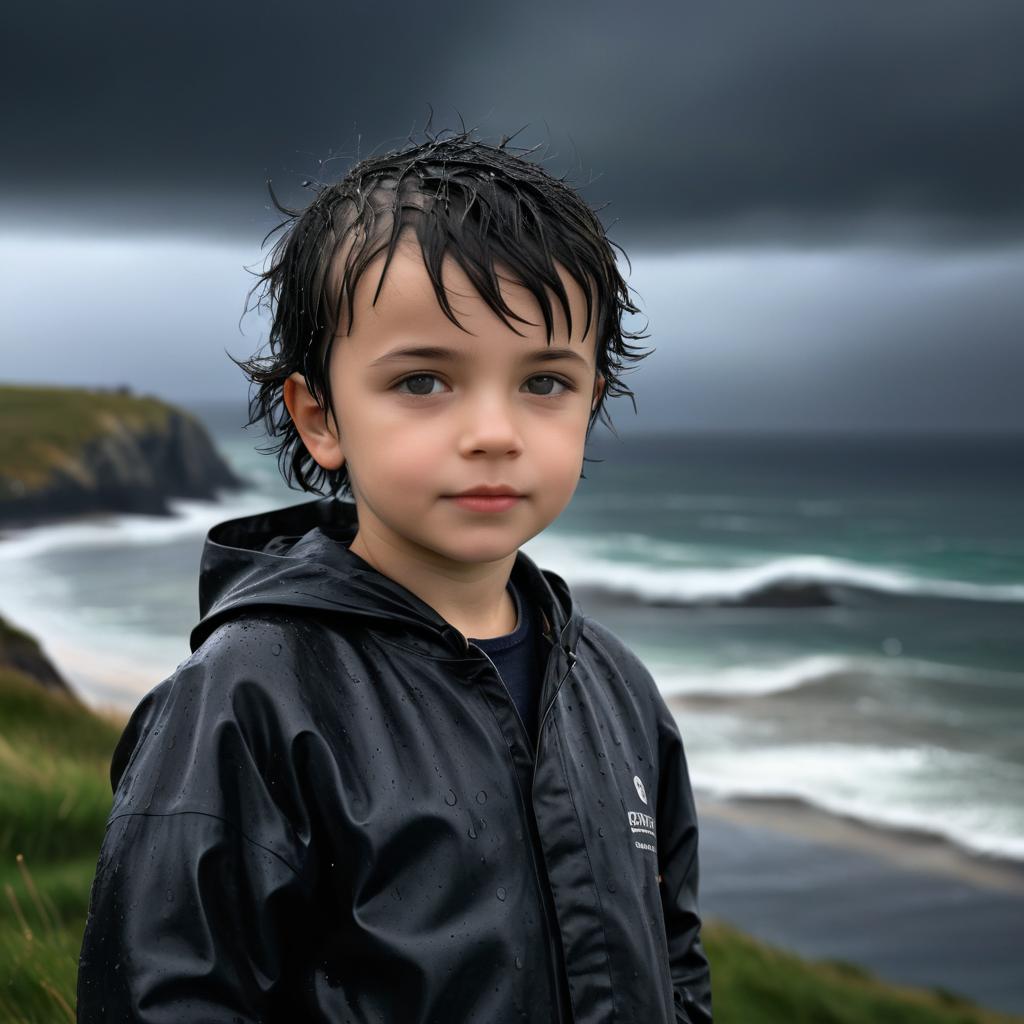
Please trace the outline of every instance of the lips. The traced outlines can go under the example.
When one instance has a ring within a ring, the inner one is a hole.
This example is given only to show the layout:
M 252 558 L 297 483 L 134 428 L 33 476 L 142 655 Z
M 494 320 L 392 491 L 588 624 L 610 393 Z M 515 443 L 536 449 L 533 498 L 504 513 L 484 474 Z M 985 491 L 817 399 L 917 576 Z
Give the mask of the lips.
M 521 497 L 522 495 L 510 487 L 502 485 L 492 487 L 486 486 L 481 486 L 450 496 L 453 497 L 469 497 L 473 496 L 482 497 Z
M 484 514 L 499 513 L 507 511 L 516 506 L 523 497 L 514 493 L 504 492 L 505 493 L 491 494 L 469 493 L 454 496 L 449 499 L 457 506 L 467 511 Z

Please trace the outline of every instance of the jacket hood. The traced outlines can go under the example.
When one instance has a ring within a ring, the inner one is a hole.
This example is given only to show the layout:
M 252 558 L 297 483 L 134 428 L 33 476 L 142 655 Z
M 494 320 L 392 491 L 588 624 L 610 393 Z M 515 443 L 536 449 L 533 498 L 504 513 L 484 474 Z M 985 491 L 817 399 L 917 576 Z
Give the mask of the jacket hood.
M 261 607 L 304 608 L 312 612 L 355 617 L 378 629 L 406 633 L 418 649 L 441 648 L 445 654 L 465 655 L 469 649 L 468 639 L 415 594 L 386 576 L 348 548 L 359 527 L 355 503 L 331 497 L 224 521 L 208 530 L 200 566 L 199 593 L 200 620 L 190 633 L 190 648 L 194 653 L 220 623 L 242 612 Z M 541 569 L 519 549 L 511 573 L 512 581 L 541 608 L 545 637 L 574 654 L 582 625 L 582 614 L 565 581 L 552 571 Z

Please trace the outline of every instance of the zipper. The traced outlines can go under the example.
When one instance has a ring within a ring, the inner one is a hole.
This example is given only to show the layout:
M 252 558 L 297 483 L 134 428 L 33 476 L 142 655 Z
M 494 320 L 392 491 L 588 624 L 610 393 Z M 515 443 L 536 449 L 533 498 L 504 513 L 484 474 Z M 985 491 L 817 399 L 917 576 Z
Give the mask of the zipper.
M 562 686 L 574 667 L 577 660 L 575 653 L 568 649 L 564 649 L 569 659 L 569 665 L 556 686 L 539 720 L 536 743 L 533 747 L 531 786 L 528 805 L 517 775 L 515 782 L 520 795 L 523 814 L 528 818 L 526 825 L 530 838 L 529 846 L 533 871 L 543 903 L 543 917 L 549 953 L 548 960 L 559 1024 L 563 1022 L 563 1005 L 569 1001 L 562 982 L 558 977 L 558 968 L 556 950 L 561 948 L 560 937 L 556 948 L 547 903 L 543 900 L 547 889 L 542 881 L 534 839 L 535 820 L 532 814 L 532 789 L 535 781 L 540 739 L 548 715 Z M 518 710 L 494 662 L 484 650 L 463 637 L 467 651 L 473 649 L 483 656 L 491 666 L 507 694 L 523 737 L 527 741 L 529 736 Z M 530 746 L 526 741 L 523 746 Z
M 567 648 L 563 648 L 570 661 L 566 671 L 557 683 L 553 692 L 538 721 L 537 736 L 536 741 L 532 748 L 532 762 L 534 770 L 531 780 L 531 787 L 535 778 L 536 764 L 539 752 L 539 742 L 547 717 L 561 687 L 574 667 L 577 660 L 576 654 Z M 463 637 L 466 650 L 472 649 L 485 658 L 492 668 L 509 697 L 510 702 L 524 740 L 524 746 L 530 747 L 529 740 L 529 734 L 514 701 L 508 692 L 500 673 L 493 661 L 482 648 L 470 642 Z

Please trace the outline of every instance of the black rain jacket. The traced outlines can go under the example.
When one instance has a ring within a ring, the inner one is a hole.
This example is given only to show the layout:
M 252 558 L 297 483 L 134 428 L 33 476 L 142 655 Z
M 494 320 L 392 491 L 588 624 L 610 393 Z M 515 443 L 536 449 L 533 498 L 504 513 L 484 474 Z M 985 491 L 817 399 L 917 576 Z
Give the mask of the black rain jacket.
M 200 616 L 190 638 L 191 655 L 140 700 L 116 748 L 110 768 L 114 798 L 93 882 L 78 974 L 78 1022 L 393 1024 L 710 1023 L 710 969 L 700 938 L 697 820 L 681 735 L 648 670 L 614 633 L 581 613 L 565 582 L 518 551 L 512 578 L 542 609 L 547 656 L 536 750 L 491 660 L 424 602 L 347 549 L 358 525 L 352 503 L 327 498 L 218 524 L 207 535 L 200 572 Z

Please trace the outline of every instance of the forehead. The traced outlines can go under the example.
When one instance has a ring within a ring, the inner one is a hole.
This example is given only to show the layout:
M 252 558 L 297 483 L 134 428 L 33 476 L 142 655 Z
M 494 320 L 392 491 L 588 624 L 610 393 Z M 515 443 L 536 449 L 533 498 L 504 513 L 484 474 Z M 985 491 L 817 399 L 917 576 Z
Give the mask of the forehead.
M 517 343 L 524 348 L 549 347 L 541 306 L 529 288 L 515 280 L 510 270 L 496 263 L 494 287 L 499 290 L 502 300 L 515 316 L 505 313 L 507 325 L 487 303 L 464 269 L 448 254 L 441 267 L 441 280 L 450 310 L 463 329 L 451 321 L 443 312 L 417 241 L 404 233 L 381 281 L 386 255 L 383 251 L 366 266 L 354 290 L 352 331 L 345 340 L 369 355 L 395 340 L 446 339 L 446 344 L 472 351 L 474 339 Z M 587 317 L 586 294 L 564 267 L 554 265 L 570 302 L 571 337 L 561 302 L 548 290 L 554 330 L 551 341 L 552 346 L 572 346 L 592 363 L 596 335 L 597 303 L 592 304 L 590 329 L 583 335 Z M 348 320 L 342 310 L 342 332 Z M 336 289 L 341 270 L 335 270 Z

